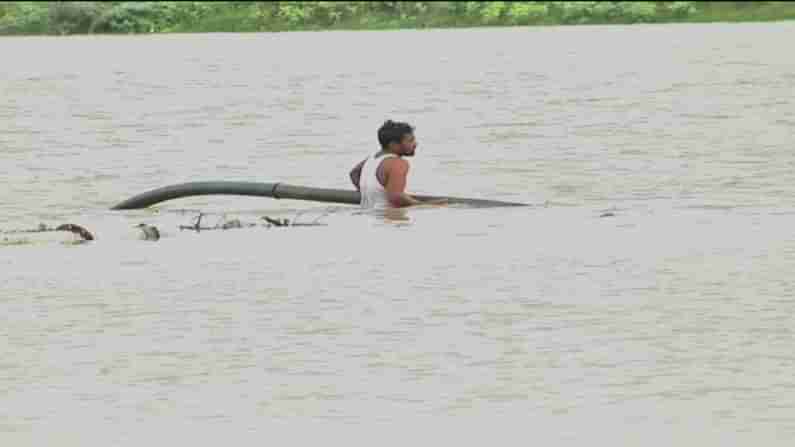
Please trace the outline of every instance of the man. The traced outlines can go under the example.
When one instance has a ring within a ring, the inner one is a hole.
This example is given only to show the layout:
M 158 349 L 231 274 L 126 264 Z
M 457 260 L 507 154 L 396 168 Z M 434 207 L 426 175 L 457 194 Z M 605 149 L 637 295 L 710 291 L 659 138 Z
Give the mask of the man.
M 402 157 L 413 157 L 417 146 L 413 127 L 406 123 L 388 120 L 378 129 L 378 139 L 382 149 L 356 165 L 350 172 L 350 179 L 361 195 L 361 207 L 366 208 L 382 209 L 393 207 L 397 208 L 423 204 L 442 204 L 446 201 L 437 201 L 423 202 L 411 196 L 405 192 L 409 167 L 409 162 Z

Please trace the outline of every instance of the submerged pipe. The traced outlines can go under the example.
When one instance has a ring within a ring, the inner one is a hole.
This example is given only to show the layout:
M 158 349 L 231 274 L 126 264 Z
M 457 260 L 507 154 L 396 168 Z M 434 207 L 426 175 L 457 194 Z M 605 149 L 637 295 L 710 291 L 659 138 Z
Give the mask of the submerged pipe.
M 281 183 L 240 182 L 230 181 L 208 181 L 206 182 L 191 182 L 168 186 L 152 190 L 135 196 L 114 206 L 111 210 L 121 210 L 142 209 L 158 203 L 179 198 L 204 195 L 236 195 L 268 197 L 278 199 L 293 199 L 356 205 L 360 205 L 360 192 L 352 190 L 330 189 L 298 186 Z M 460 204 L 475 207 L 527 206 L 528 204 L 478 199 L 421 195 L 412 195 L 420 201 L 446 199 L 451 204 Z

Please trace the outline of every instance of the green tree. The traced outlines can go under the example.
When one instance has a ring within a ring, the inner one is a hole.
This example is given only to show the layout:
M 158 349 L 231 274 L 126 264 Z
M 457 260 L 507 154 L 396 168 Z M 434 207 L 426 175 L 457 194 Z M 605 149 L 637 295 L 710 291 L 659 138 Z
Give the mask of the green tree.
M 520 25 L 526 25 L 544 18 L 548 15 L 549 9 L 547 5 L 542 2 L 514 2 L 510 4 L 507 12 L 507 16 L 511 24 Z

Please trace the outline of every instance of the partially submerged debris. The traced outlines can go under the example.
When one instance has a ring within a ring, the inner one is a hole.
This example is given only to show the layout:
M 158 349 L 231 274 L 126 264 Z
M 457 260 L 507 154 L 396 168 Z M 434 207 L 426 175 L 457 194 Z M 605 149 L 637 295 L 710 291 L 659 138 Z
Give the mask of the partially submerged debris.
M 180 225 L 179 230 L 193 230 L 197 232 L 211 230 L 223 230 L 244 228 L 258 226 L 255 224 L 244 224 L 238 219 L 226 220 L 225 216 L 213 226 L 202 226 L 201 223 L 204 216 L 207 216 L 203 213 L 199 213 L 195 220 L 193 225 Z
M 239 219 L 233 219 L 233 220 L 225 222 L 221 225 L 222 230 L 223 229 L 242 228 L 243 228 L 243 226 Z
M 82 226 L 70 223 L 62 224 L 55 227 L 49 227 L 42 222 L 36 228 L 30 229 L 0 231 L 0 246 L 24 245 L 43 242 L 59 242 L 63 244 L 79 244 L 96 240 L 94 234 Z M 196 232 L 210 230 L 226 230 L 258 227 L 262 228 L 308 226 L 326 226 L 326 224 L 317 222 L 331 211 L 327 210 L 311 222 L 301 223 L 297 222 L 299 214 L 292 219 L 263 216 L 258 222 L 246 223 L 237 218 L 227 219 L 225 215 L 213 225 L 203 225 L 203 221 L 207 215 L 200 212 L 191 225 L 180 225 L 179 230 L 192 230 Z M 133 226 L 136 232 L 135 238 L 148 241 L 159 241 L 162 236 L 158 227 L 144 223 L 140 223 Z
M 57 231 L 68 231 L 80 236 L 83 240 L 90 241 L 94 240 L 94 236 L 90 232 L 84 228 L 78 225 L 74 224 L 63 224 L 54 229 Z M 40 227 L 44 224 L 41 224 L 40 226 Z
M 259 227 L 263 228 L 280 227 L 311 226 L 326 226 L 326 224 L 318 223 L 316 218 L 314 222 L 301 223 L 285 218 L 282 219 L 265 216 L 259 218 L 267 223 L 263 224 L 251 223 L 244 223 L 237 219 L 232 219 L 228 220 L 224 217 L 214 225 L 210 226 L 206 225 L 202 225 L 202 219 L 207 216 L 200 212 L 192 225 L 180 225 L 179 230 L 192 230 L 198 232 L 212 230 L 222 230 L 237 229 Z
M 271 218 L 267 216 L 263 216 L 262 219 L 269 223 L 271 225 L 279 227 L 288 226 L 289 226 L 290 221 L 286 218 L 282 220 L 276 219 Z
M 147 240 L 156 241 L 160 239 L 160 233 L 157 227 L 148 225 L 142 223 L 136 226 L 141 230 L 141 240 Z
M 3 236 L 0 245 L 24 245 L 39 242 L 46 242 L 51 241 L 51 236 L 56 238 L 55 242 L 59 242 L 65 244 L 78 244 L 95 240 L 94 235 L 85 228 L 79 225 L 69 223 L 60 225 L 53 228 L 41 223 L 35 229 L 19 230 L 10 230 L 0 232 Z M 69 237 L 63 240 L 62 233 L 68 233 Z

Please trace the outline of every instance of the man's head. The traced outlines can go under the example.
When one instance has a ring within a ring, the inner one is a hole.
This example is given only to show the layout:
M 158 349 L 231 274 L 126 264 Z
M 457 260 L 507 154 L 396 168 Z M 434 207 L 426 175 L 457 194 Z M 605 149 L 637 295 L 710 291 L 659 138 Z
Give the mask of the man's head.
M 388 120 L 378 129 L 378 139 L 383 150 L 401 156 L 413 156 L 415 152 L 417 144 L 414 134 L 414 128 L 408 124 L 403 122 L 396 122 Z

